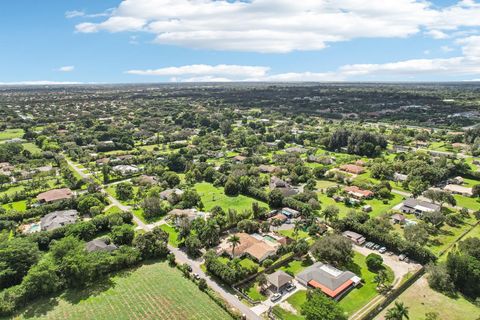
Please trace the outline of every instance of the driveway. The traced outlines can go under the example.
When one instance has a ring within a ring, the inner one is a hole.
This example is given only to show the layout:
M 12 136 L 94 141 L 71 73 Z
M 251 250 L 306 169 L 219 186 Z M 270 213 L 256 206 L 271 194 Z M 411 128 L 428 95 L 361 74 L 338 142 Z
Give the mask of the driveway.
M 304 290 L 307 289 L 300 284 L 294 279 L 293 278 L 292 284 L 296 285 L 296 289 L 290 292 L 287 292 L 283 295 L 282 295 L 281 299 L 273 303 L 270 299 L 270 294 L 268 299 L 257 305 L 251 308 L 251 309 L 255 314 L 260 315 L 268 311 L 269 309 L 270 308 L 280 304 L 287 300 L 288 298 L 300 290 Z
M 413 263 L 411 262 L 407 263 L 403 261 L 400 261 L 397 255 L 380 254 L 378 251 L 369 249 L 365 247 L 354 245 L 353 249 L 358 252 L 365 256 L 369 255 L 371 253 L 375 253 L 381 255 L 384 261 L 384 264 L 391 268 L 394 273 L 395 278 L 393 284 L 394 286 L 398 285 L 405 275 L 409 273 L 413 273 L 421 268 L 420 264 Z

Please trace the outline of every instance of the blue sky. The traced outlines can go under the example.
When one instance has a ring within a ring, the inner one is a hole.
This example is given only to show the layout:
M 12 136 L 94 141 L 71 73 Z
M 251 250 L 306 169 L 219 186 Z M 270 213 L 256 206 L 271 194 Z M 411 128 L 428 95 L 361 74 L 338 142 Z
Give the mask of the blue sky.
M 319 0 L 252 0 L 248 1 L 180 0 L 47 0 L 21 0 L 17 1 L 0 1 L 0 83 L 68 82 L 111 83 L 185 81 L 456 81 L 480 79 L 480 3 L 472 0 L 455 1 L 375 0 L 364 1 L 350 0 L 327 1 Z

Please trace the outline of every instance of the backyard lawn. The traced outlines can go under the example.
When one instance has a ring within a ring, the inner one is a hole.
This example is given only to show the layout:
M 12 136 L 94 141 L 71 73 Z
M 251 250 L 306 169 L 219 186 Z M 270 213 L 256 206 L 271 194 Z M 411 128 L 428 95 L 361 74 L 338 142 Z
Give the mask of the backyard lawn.
M 169 225 L 165 224 L 164 224 L 160 226 L 161 229 L 169 234 L 169 241 L 168 239 L 169 244 L 173 246 L 174 247 L 178 247 L 179 245 L 178 237 L 178 233 L 175 229 L 175 228 Z
M 397 300 L 403 302 L 409 309 L 409 315 L 410 319 L 424 319 L 427 312 L 438 312 L 440 320 L 474 320 L 480 318 L 480 308 L 477 307 L 472 303 L 460 296 L 456 299 L 448 297 L 440 293 L 435 291 L 430 288 L 425 277 L 422 277 L 401 295 Z M 384 319 L 385 311 L 376 318 L 377 320 Z M 393 304 L 392 303 L 386 309 L 390 308 Z
M 27 201 L 25 200 L 21 200 L 23 201 L 19 201 L 6 204 L 3 204 L 2 207 L 8 211 L 13 210 L 20 212 L 25 212 L 27 209 Z
M 6 129 L 8 130 L 0 131 L 0 143 L 6 140 L 8 140 L 16 138 L 22 138 L 24 134 L 24 130 L 22 129 Z
M 88 290 L 69 291 L 58 297 L 47 299 L 42 299 L 35 303 L 18 315 L 15 319 L 87 319 L 110 320 L 145 319 L 231 319 L 231 317 L 204 293 L 199 290 L 195 284 L 185 278 L 177 269 L 169 267 L 165 262 L 144 265 L 130 272 L 123 272 L 113 278 L 105 284 L 99 284 L 95 287 Z
M 23 146 L 25 150 L 27 150 L 33 154 L 39 153 L 43 152 L 42 151 L 38 146 L 33 143 L 29 143 L 24 143 Z
M 234 197 L 228 196 L 224 194 L 223 188 L 215 188 L 212 184 L 208 183 L 196 183 L 195 188 L 201 197 L 203 203 L 206 211 L 210 211 L 213 207 L 218 206 L 222 207 L 222 209 L 226 211 L 231 208 L 240 211 L 247 210 L 251 210 L 253 202 L 258 202 L 260 206 L 267 207 L 266 203 L 260 201 L 246 196 L 240 195 Z
M 280 269 L 290 274 L 296 275 L 302 271 L 307 267 L 311 265 L 312 265 L 312 261 L 307 259 L 308 260 L 294 260 L 283 266 Z

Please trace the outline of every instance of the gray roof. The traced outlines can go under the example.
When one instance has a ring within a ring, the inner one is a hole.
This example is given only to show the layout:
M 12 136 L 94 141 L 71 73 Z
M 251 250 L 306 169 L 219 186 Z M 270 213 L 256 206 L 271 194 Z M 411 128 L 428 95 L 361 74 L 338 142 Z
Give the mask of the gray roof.
M 403 203 L 403 205 L 411 208 L 415 208 L 416 206 L 420 206 L 431 209 L 431 210 L 438 211 L 440 210 L 440 206 L 436 204 L 425 201 L 420 200 L 412 198 L 407 198 Z
M 347 281 L 357 276 L 353 272 L 347 271 L 341 271 L 329 265 L 317 262 L 303 271 L 297 275 L 297 277 L 307 283 L 313 280 L 317 282 L 331 290 L 334 291 Z
M 99 251 L 109 251 L 109 252 L 117 249 L 117 246 L 113 244 L 107 244 L 105 240 L 106 239 L 95 239 L 91 241 L 86 243 L 86 249 L 88 252 Z
M 41 218 L 41 228 L 43 231 L 47 230 L 53 230 L 69 224 L 73 224 L 78 218 L 78 212 L 75 210 L 65 210 L 63 211 L 55 211 L 48 214 Z
M 279 270 L 275 272 L 266 276 L 268 282 L 277 288 L 281 288 L 282 287 L 294 279 L 293 278 L 285 272 L 281 270 Z

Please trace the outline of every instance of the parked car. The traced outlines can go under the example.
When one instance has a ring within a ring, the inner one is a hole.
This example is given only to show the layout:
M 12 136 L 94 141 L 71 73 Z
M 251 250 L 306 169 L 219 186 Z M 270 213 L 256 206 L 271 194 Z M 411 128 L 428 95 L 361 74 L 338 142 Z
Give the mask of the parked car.
M 287 292 L 290 292 L 296 289 L 296 286 L 290 283 L 290 284 L 287 285 L 285 289 Z
M 373 247 L 373 250 L 378 250 L 382 247 L 378 244 L 375 244 Z
M 382 254 L 385 253 L 387 251 L 386 247 L 382 247 L 377 251 L 380 251 L 378 252 Z
M 365 246 L 366 248 L 370 248 L 375 244 L 372 242 L 367 242 Z
M 276 293 L 275 294 L 274 293 L 270 299 L 273 303 L 274 302 L 279 301 L 281 299 L 282 295 L 281 293 Z
M 405 254 L 400 254 L 399 256 L 399 260 L 402 261 L 406 260 L 404 259 L 407 258 Z

